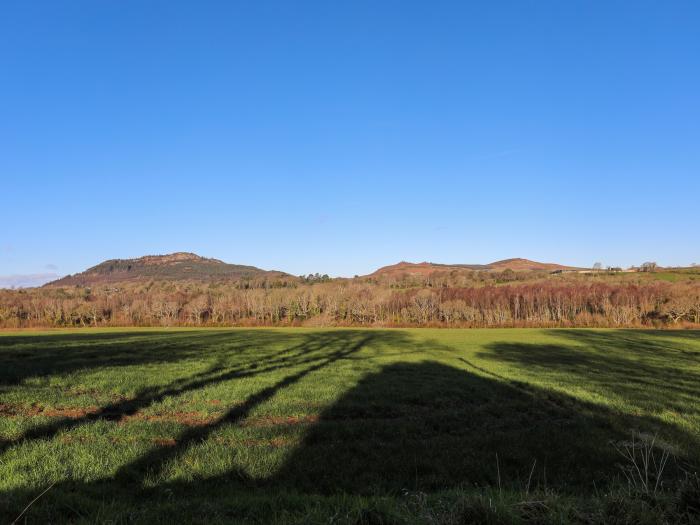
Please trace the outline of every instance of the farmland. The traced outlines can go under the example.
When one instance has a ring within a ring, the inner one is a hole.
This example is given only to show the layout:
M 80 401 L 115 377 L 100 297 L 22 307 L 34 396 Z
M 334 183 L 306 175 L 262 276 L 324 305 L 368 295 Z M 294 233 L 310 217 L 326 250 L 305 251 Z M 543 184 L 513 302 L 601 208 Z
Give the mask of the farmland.
M 0 521 L 11 522 L 36 497 L 48 489 L 21 517 L 29 522 L 146 522 L 357 523 L 570 522 L 695 522 L 700 512 L 700 331 L 552 329 L 316 329 L 296 328 L 216 329 L 129 329 L 0 333 Z M 634 472 L 646 450 L 656 462 L 668 454 L 668 462 Z

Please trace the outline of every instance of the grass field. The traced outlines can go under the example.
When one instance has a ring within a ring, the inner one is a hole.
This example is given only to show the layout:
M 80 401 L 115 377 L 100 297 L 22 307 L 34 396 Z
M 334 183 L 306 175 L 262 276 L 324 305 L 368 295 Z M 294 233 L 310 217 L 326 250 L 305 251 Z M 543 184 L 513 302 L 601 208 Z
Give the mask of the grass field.
M 696 474 L 700 459 L 700 331 L 571 330 L 416 330 L 298 329 L 166 330 L 123 329 L 0 334 L 0 522 L 12 522 L 41 491 L 50 489 L 21 516 L 20 522 L 93 522 L 412 523 L 528 522 L 577 523 L 697 522 L 700 511 L 700 488 Z M 657 462 L 665 451 L 671 454 L 664 469 L 652 465 L 637 476 L 634 463 L 620 453 L 633 437 L 638 446 L 631 450 L 638 467 L 645 451 Z

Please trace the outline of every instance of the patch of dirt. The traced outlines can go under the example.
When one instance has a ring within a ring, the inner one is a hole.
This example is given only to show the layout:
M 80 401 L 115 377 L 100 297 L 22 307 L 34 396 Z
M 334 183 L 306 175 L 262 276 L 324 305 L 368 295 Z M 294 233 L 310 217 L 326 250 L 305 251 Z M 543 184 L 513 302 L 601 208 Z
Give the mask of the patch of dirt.
M 3 417 L 11 417 L 16 415 L 16 408 L 13 406 L 8 404 L 2 403 L 0 403 L 0 416 Z
M 40 411 L 38 415 L 49 417 L 77 419 L 90 415 L 98 413 L 101 408 L 94 406 L 82 408 L 62 408 L 58 407 L 54 408 L 45 408 Z
M 194 412 L 177 412 L 158 414 L 147 414 L 140 412 L 122 417 L 119 421 L 120 425 L 134 421 L 161 422 L 175 422 L 187 426 L 204 426 L 212 424 L 218 421 L 224 415 L 221 413 L 209 414 Z M 304 424 L 313 423 L 319 420 L 319 416 L 313 415 L 311 416 L 297 416 L 275 417 L 275 416 L 245 419 L 237 425 L 243 427 L 265 427 Z
M 175 439 L 169 438 L 155 438 L 151 440 L 155 444 L 162 447 L 172 447 L 177 445 L 177 441 Z
M 141 411 L 131 414 L 127 414 L 117 411 L 111 412 L 97 406 L 77 407 L 45 407 L 35 403 L 28 407 L 23 405 L 6 403 L 0 403 L 0 417 L 22 417 L 26 418 L 37 417 L 79 419 L 89 416 L 97 416 L 93 419 L 102 419 L 123 424 L 140 421 L 159 423 L 173 422 L 192 427 L 211 425 L 223 416 L 223 411 L 218 411 L 214 413 L 206 413 L 195 411 L 181 411 L 162 413 L 145 413 Z M 272 416 L 248 418 L 240 422 L 238 426 L 247 427 L 262 427 L 283 426 L 316 423 L 319 419 L 319 415 L 309 415 L 307 416 Z M 213 399 L 210 404 L 218 405 L 222 402 Z
M 89 415 L 98 413 L 101 409 L 96 406 L 74 408 L 54 407 L 44 407 L 37 404 L 33 404 L 29 407 L 20 405 L 6 404 L 0 404 L 0 416 L 5 417 L 36 417 L 40 416 L 49 417 L 74 419 L 78 419 Z

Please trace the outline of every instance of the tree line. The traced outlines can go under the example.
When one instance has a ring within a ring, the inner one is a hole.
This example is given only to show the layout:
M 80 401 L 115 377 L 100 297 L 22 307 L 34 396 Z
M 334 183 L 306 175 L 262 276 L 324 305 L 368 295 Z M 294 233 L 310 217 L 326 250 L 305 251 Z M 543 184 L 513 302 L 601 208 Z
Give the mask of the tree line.
M 544 280 L 532 282 L 490 283 L 481 286 L 397 287 L 369 281 L 347 280 L 315 281 L 302 280 L 293 287 L 260 287 L 242 288 L 236 284 L 168 283 L 151 282 L 146 284 L 96 288 L 43 288 L 19 290 L 0 290 L 0 328 L 36 327 L 123 326 L 291 326 L 300 325 L 323 326 L 426 326 L 493 327 L 525 326 L 542 327 L 601 327 L 678 326 L 685 324 L 700 324 L 700 284 L 656 282 L 630 284 L 601 282 Z

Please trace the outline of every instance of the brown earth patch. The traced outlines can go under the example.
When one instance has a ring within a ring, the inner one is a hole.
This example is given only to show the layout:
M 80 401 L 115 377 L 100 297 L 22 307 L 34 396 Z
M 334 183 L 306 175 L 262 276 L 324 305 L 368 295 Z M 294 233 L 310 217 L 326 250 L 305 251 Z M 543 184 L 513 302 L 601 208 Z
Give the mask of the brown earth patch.
M 155 444 L 159 446 L 166 447 L 172 447 L 177 445 L 177 441 L 175 439 L 169 438 L 155 438 L 151 440 Z
M 159 423 L 173 422 L 188 426 L 205 426 L 215 423 L 223 416 L 223 412 L 207 413 L 195 411 L 181 411 L 165 413 L 145 413 L 141 411 L 131 414 L 116 412 L 103 411 L 104 409 L 97 406 L 79 407 L 46 407 L 36 404 L 27 407 L 22 405 L 6 403 L 0 403 L 0 417 L 40 417 L 78 419 L 90 416 L 97 416 L 93 419 L 102 419 L 115 421 L 121 424 L 140 421 Z M 264 427 L 293 425 L 314 423 L 319 420 L 319 415 L 310 415 L 306 416 L 272 416 L 248 418 L 238 424 L 243 427 Z
M 212 414 L 207 414 L 199 412 L 178 412 L 159 414 L 146 414 L 139 412 L 135 414 L 122 417 L 118 422 L 122 424 L 134 421 L 161 422 L 174 422 L 188 426 L 205 426 L 216 422 L 224 415 L 220 413 Z M 309 416 L 276 416 L 253 418 L 246 419 L 240 422 L 238 426 L 245 427 L 262 427 L 292 425 L 318 422 L 319 418 L 316 414 Z
M 59 407 L 42 409 L 37 415 L 48 417 L 78 419 L 90 415 L 98 413 L 101 408 L 94 406 L 82 408 L 63 408 Z
M 16 407 L 12 405 L 3 403 L 0 403 L 0 416 L 3 417 L 11 417 L 16 415 Z
M 56 407 L 44 407 L 37 404 L 33 404 L 29 407 L 15 404 L 0 404 L 0 416 L 5 417 L 36 417 L 40 416 L 56 418 L 78 419 L 89 415 L 98 413 L 101 409 L 95 406 L 72 408 Z

